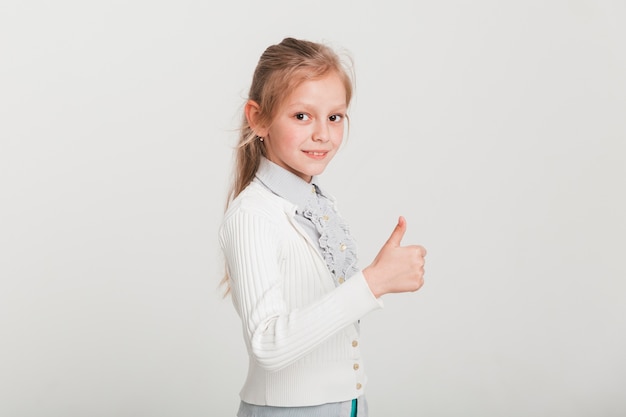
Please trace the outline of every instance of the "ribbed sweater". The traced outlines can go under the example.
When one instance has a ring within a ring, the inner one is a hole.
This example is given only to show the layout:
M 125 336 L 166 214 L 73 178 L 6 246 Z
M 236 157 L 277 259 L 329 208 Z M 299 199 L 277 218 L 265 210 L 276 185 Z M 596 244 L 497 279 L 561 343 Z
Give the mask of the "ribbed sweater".
M 248 376 L 240 394 L 242 400 L 250 404 L 280 406 L 305 406 L 350 400 L 363 395 L 367 380 L 361 358 L 358 329 L 355 323 L 366 314 L 382 307 L 382 302 L 374 297 L 360 271 L 340 285 L 335 285 L 325 262 L 316 246 L 295 219 L 296 206 L 272 193 L 254 180 L 229 206 L 220 229 L 219 237 L 229 275 L 233 303 L 242 321 L 244 338 L 249 356 Z

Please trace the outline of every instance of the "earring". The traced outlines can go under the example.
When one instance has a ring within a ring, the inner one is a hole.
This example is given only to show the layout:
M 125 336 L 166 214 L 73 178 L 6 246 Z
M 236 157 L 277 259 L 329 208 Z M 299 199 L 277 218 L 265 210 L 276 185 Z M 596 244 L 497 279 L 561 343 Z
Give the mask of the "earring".
M 258 138 L 260 142 L 263 142 L 264 140 L 264 138 L 259 136 L 256 137 Z

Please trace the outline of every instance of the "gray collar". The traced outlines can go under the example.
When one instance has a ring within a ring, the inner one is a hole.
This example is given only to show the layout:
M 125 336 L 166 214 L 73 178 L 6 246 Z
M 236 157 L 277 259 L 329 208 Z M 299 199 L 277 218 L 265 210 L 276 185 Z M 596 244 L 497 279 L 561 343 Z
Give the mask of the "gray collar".
M 311 183 L 308 183 L 301 178 L 276 164 L 264 157 L 262 157 L 255 177 L 267 188 L 275 194 L 285 199 L 298 207 L 298 211 L 302 210 L 313 192 L 317 191 L 318 194 L 326 196 L 317 184 L 318 180 L 317 176 L 312 177 Z

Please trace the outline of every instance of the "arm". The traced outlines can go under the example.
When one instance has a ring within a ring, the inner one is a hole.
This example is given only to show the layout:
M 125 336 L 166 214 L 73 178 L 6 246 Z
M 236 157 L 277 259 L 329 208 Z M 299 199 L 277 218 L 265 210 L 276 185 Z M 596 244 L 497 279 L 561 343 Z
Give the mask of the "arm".
M 278 370 L 293 363 L 314 349 L 338 331 L 353 323 L 369 312 L 381 307 L 380 303 L 371 292 L 362 273 L 358 273 L 341 285 L 301 309 L 288 310 L 278 263 L 278 248 L 280 241 L 280 228 L 264 214 L 241 210 L 225 220 L 220 235 L 221 244 L 226 258 L 233 296 L 244 326 L 244 333 L 250 354 L 260 365 L 269 370 Z

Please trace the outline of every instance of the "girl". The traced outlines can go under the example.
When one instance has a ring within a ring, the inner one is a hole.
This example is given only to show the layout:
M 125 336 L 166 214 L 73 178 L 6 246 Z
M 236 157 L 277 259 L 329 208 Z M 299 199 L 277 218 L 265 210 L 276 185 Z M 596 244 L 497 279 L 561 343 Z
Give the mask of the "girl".
M 325 45 L 286 37 L 281 43 L 267 48 L 258 62 L 246 104 L 236 156 L 234 183 L 219 235 L 226 262 L 226 279 L 234 305 L 242 321 L 244 338 L 249 356 L 248 376 L 241 392 L 240 417 L 287 416 L 293 417 L 368 416 L 363 395 L 367 381 L 360 352 L 359 319 L 382 306 L 381 296 L 388 293 L 415 291 L 422 287 L 425 250 L 420 246 L 400 246 L 406 223 L 403 216 L 373 262 L 361 271 L 357 266 L 355 244 L 344 221 L 336 211 L 333 198 L 320 187 L 318 179 L 341 145 L 353 88 L 350 73 L 335 52 Z

